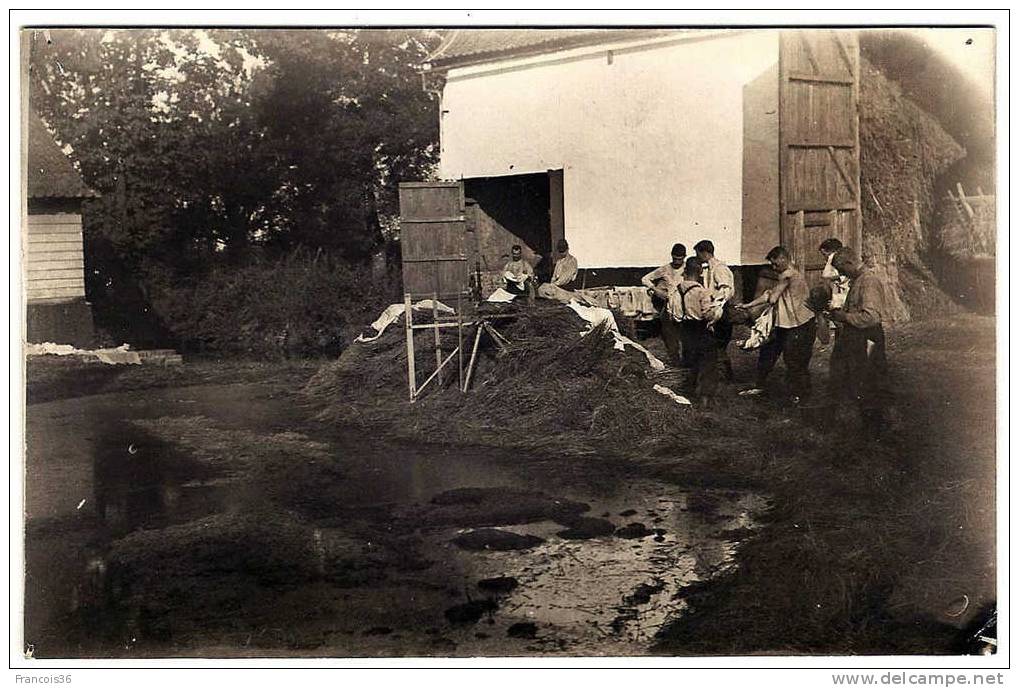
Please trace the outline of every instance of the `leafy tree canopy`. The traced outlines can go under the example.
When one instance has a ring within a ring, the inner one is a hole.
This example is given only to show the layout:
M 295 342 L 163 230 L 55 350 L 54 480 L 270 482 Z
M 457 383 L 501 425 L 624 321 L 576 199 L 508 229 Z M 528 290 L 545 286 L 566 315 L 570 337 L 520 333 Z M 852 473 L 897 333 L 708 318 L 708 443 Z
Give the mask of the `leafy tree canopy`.
M 433 32 L 406 30 L 130 30 L 34 30 L 30 37 L 30 101 L 72 153 L 87 184 L 101 194 L 87 213 L 88 230 L 107 238 L 126 262 L 139 267 L 155 264 L 179 274 L 225 259 L 241 259 L 252 251 L 285 251 L 297 246 L 320 248 L 351 259 L 363 259 L 377 248 L 396 213 L 396 182 L 428 176 L 437 158 L 437 113 L 414 68 L 439 40 Z

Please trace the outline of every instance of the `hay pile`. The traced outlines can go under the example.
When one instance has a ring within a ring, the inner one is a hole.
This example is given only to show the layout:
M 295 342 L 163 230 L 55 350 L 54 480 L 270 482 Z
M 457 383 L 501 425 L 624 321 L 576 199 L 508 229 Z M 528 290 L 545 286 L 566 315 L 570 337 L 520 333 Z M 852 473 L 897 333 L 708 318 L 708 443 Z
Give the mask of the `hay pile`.
M 861 189 L 864 243 L 863 256 L 887 272 L 890 283 L 897 284 L 903 306 L 897 315 L 900 319 L 923 317 L 928 314 L 942 314 L 958 309 L 940 289 L 927 263 L 927 252 L 939 243 L 940 229 L 937 212 L 936 185 L 939 176 L 965 155 L 965 151 L 940 125 L 935 119 L 903 95 L 901 89 L 863 58 L 860 101 Z
M 677 405 L 652 389 L 659 382 L 681 393 L 688 380 L 680 371 L 653 374 L 644 355 L 628 347 L 623 353 L 613 348 L 614 340 L 610 332 L 601 326 L 581 337 L 586 324 L 570 309 L 558 305 L 521 308 L 514 319 L 496 326 L 510 342 L 503 353 L 485 336 L 468 399 L 458 390 L 454 366 L 444 387 L 429 392 L 414 405 L 407 404 L 405 337 L 402 321 L 394 324 L 374 343 L 352 345 L 338 360 L 323 367 L 303 391 L 322 405 L 320 420 L 374 425 L 419 439 L 431 436 L 447 441 L 570 451 L 586 455 L 611 438 L 611 445 L 638 448 L 677 424 L 699 414 L 690 407 Z M 417 355 L 425 370 L 417 372 L 421 382 L 434 368 L 434 358 L 426 348 Z M 444 334 L 444 345 L 455 344 L 455 329 Z

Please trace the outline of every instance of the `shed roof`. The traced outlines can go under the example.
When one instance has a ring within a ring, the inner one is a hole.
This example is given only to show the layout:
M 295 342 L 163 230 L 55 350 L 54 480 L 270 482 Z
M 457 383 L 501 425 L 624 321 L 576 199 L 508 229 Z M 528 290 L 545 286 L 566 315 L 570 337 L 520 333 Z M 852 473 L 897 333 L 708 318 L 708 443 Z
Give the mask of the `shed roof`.
M 478 63 L 527 54 L 537 54 L 596 44 L 643 38 L 666 36 L 682 30 L 680 29 L 612 28 L 560 28 L 552 29 L 530 28 L 512 29 L 456 29 L 449 32 L 440 46 L 425 61 L 432 69 L 446 69 L 457 65 Z
M 81 198 L 95 196 L 94 192 L 85 185 L 80 175 L 69 159 L 60 148 L 38 114 L 34 110 L 29 112 L 27 176 L 28 198 Z

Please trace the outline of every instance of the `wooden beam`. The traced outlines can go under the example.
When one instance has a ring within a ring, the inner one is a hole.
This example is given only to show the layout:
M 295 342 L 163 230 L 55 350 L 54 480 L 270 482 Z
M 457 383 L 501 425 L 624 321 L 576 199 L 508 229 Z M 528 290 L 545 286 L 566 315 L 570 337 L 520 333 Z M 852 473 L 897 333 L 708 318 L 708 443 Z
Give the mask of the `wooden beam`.
M 441 370 L 443 365 L 442 358 L 441 331 L 438 326 L 433 327 L 434 335 L 436 366 L 435 374 L 438 380 L 438 384 L 442 384 Z M 434 322 L 438 319 L 438 293 L 436 292 L 432 299 L 433 325 L 438 324 Z
M 804 49 L 815 75 L 820 73 L 820 70 L 811 46 L 803 30 L 798 30 L 796 33 L 798 38 Z M 793 78 L 791 74 L 789 78 Z
M 847 67 L 847 69 L 850 75 L 854 75 L 854 68 L 846 46 L 844 45 L 838 32 L 833 30 L 831 34 Z
M 786 144 L 789 148 L 808 149 L 823 149 L 827 148 L 850 149 L 855 148 L 855 143 L 847 141 L 839 142 L 823 142 L 799 141 L 797 142 L 790 142 Z
M 431 218 L 423 218 L 401 217 L 399 222 L 406 224 L 424 224 L 447 223 L 452 223 L 465 222 L 467 218 L 463 215 L 455 216 Z
M 808 74 L 803 72 L 791 72 L 788 77 L 790 81 L 794 81 L 845 86 L 850 86 L 854 83 L 853 79 L 835 75 Z
M 849 175 L 842 166 L 837 157 L 833 146 L 828 146 L 827 149 L 832 160 L 846 185 L 854 197 L 857 195 L 857 191 L 856 186 Z
M 413 310 L 412 306 L 410 293 L 405 293 L 404 298 L 405 309 L 404 313 L 405 321 L 408 377 L 409 399 L 410 403 L 415 403 L 417 391 L 416 384 L 415 355 L 414 348 L 414 335 L 412 317 Z

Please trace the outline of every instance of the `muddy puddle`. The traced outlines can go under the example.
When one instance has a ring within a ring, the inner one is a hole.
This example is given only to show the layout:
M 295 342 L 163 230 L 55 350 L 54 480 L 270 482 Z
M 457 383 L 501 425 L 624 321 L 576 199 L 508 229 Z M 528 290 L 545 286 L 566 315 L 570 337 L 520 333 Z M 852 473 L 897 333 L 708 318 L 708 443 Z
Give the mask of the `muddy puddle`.
M 36 656 L 293 655 L 330 656 L 434 655 L 495 656 L 532 654 L 635 655 L 647 653 L 657 630 L 683 612 L 685 587 L 729 573 L 738 563 L 738 545 L 755 532 L 768 501 L 751 493 L 720 490 L 688 491 L 627 473 L 624 467 L 477 449 L 405 444 L 359 432 L 322 431 L 307 423 L 293 400 L 266 395 L 253 385 L 224 385 L 86 397 L 28 406 L 26 638 Z

